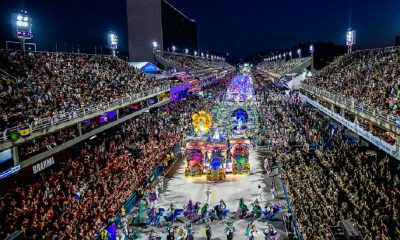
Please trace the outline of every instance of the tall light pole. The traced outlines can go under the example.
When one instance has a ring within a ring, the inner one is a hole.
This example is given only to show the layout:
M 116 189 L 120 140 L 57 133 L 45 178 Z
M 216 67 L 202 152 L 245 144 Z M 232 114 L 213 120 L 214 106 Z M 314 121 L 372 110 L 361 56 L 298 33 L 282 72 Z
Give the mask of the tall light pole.
M 291 61 L 292 59 L 292 51 L 290 51 L 289 54 Z
M 189 51 L 186 47 L 185 52 L 185 54 L 188 55 Z
M 175 53 L 176 49 L 176 48 L 173 44 L 172 49 L 173 53 Z
M 347 30 L 346 37 L 346 44 L 348 47 L 348 53 L 349 55 L 352 51 L 352 46 L 356 44 L 356 31 L 350 28 Z
M 20 40 L 21 44 L 21 51 L 25 52 L 25 41 L 33 38 L 32 29 L 32 21 L 31 17 L 27 14 L 27 11 L 25 11 L 21 10 L 20 12 L 12 15 L 13 19 L 15 23 L 15 27 L 12 28 L 15 29 L 14 36 Z
M 111 51 L 112 56 L 115 57 L 116 55 L 116 51 L 118 47 L 118 37 L 115 32 L 111 31 L 110 31 L 108 35 L 108 47 Z
M 297 51 L 298 57 L 301 58 L 301 54 L 302 54 L 300 47 Z
M 152 42 L 153 49 L 153 53 L 155 53 L 157 51 L 158 43 L 155 41 Z
M 314 46 L 312 43 L 309 48 L 311 57 L 311 71 L 314 71 Z

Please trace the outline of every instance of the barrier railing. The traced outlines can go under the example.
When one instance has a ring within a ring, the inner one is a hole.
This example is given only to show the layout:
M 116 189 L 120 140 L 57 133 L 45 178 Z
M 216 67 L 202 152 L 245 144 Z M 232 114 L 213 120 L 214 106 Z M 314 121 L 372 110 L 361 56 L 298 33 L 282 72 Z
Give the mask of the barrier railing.
M 353 108 L 368 115 L 378 118 L 382 121 L 397 126 L 395 127 L 399 127 L 396 121 L 399 118 L 395 116 L 394 115 L 385 113 L 379 109 L 375 109 L 369 106 L 362 102 L 357 102 L 353 99 L 350 99 L 346 96 L 339 94 L 334 94 L 328 91 L 312 86 L 305 84 L 301 84 L 301 88 L 305 90 L 320 96 L 326 97 L 330 99 Z
M 87 115 L 101 111 L 105 111 L 110 110 L 114 107 L 121 105 L 125 103 L 133 103 L 138 100 L 147 96 L 164 92 L 169 90 L 170 88 L 169 84 L 168 84 L 146 91 L 135 94 L 119 99 L 109 102 L 101 102 L 94 105 L 89 105 L 66 112 L 61 113 L 51 117 L 39 119 L 34 121 L 35 122 L 19 125 L 5 130 L 0 137 L 0 142 L 6 142 L 8 139 L 8 135 L 10 132 L 28 128 L 30 129 L 30 133 L 44 129 L 64 123 L 72 120 L 78 118 L 87 116 Z
M 279 178 L 280 182 L 282 186 L 282 189 L 284 193 L 285 200 L 287 204 L 288 211 L 289 211 L 292 217 L 292 222 L 294 230 L 294 234 L 295 233 L 298 240 L 301 240 L 302 238 L 301 232 L 297 225 L 295 214 L 295 213 L 292 208 L 291 205 L 290 199 L 288 195 L 285 183 L 282 178 L 281 174 L 282 172 L 280 164 L 280 161 L 278 161 L 277 168 L 278 166 Z

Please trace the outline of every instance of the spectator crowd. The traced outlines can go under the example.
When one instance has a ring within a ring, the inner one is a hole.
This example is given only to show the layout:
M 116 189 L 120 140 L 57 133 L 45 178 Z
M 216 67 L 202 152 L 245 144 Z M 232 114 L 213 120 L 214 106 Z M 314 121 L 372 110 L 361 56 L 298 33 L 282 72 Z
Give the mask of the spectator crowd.
M 369 240 L 382 239 L 380 240 L 396 239 L 400 234 L 400 221 L 399 217 L 400 209 L 400 165 L 396 160 L 358 139 L 332 120 L 325 117 L 314 109 L 301 101 L 294 95 L 289 96 L 270 91 L 268 95 L 268 100 L 261 106 L 266 122 L 264 132 L 263 141 L 269 149 L 274 150 L 274 161 L 280 161 L 283 171 L 283 179 L 286 184 L 296 220 L 303 239 L 333 239 L 331 226 L 338 226 L 340 220 L 345 219 L 350 220 L 359 232 L 363 239 Z
M 74 112 L 81 107 L 89 109 L 95 105 L 134 95 L 160 86 L 164 83 L 141 72 L 124 61 L 110 56 L 40 52 L 33 52 L 25 53 L 1 50 L 0 55 L 0 69 L 9 74 L 0 78 L 0 130 L 26 123 L 37 123 L 43 118 L 66 115 L 75 116 Z M 10 75 L 14 77 L 6 77 Z
M 93 239 L 97 234 L 99 229 L 106 224 L 123 205 L 126 199 L 147 181 L 155 168 L 163 163 L 165 156 L 171 152 L 174 146 L 178 145 L 184 136 L 184 132 L 190 130 L 191 114 L 201 109 L 210 111 L 215 101 L 200 98 L 193 96 L 182 102 L 176 102 L 142 115 L 125 123 L 114 129 L 113 133 L 103 134 L 91 142 L 85 143 L 78 158 L 68 161 L 56 168 L 46 171 L 32 183 L 16 187 L 15 191 L 7 193 L 0 198 L 0 239 L 17 230 L 23 230 L 25 235 L 34 239 Z M 221 98 L 225 84 L 225 80 L 209 87 L 207 91 L 212 91 L 216 98 Z
M 265 61 L 261 62 L 257 67 L 259 70 L 280 76 L 283 76 L 287 74 L 291 73 L 291 71 L 304 62 L 308 60 L 309 60 L 308 56 L 307 58 L 294 58 L 290 60 Z
M 345 97 L 350 100 L 353 100 L 355 104 L 361 108 L 366 107 L 376 111 L 376 114 L 393 116 L 395 117 L 399 116 L 400 79 L 400 69 L 397 67 L 400 60 L 400 48 L 394 48 L 378 49 L 357 51 L 346 55 L 338 59 L 323 69 L 315 75 L 307 79 L 305 83 L 309 85 L 314 86 Z

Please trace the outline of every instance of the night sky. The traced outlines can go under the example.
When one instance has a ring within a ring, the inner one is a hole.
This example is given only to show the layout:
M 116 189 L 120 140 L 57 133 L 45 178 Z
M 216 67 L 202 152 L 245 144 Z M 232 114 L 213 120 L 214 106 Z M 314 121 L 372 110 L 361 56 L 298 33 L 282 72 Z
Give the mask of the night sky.
M 295 0 L 251 0 L 246 1 L 230 0 L 168 0 L 175 6 L 188 16 L 196 20 L 198 25 L 200 50 L 214 50 L 240 57 L 263 50 L 279 48 L 287 48 L 302 42 L 327 41 L 333 41 L 338 44 L 344 44 L 344 34 L 349 25 L 357 30 L 357 44 L 356 49 L 389 46 L 394 44 L 394 35 L 400 35 L 400 0 L 351 0 L 336 0 L 332 1 L 310 0 L 303 1 Z M 127 51 L 127 40 L 125 0 L 28 0 L 24 1 L 14 0 L 0 0 L 0 46 L 4 48 L 6 40 L 12 40 L 11 31 L 11 19 L 10 15 L 14 9 L 19 9 L 25 6 L 33 18 L 33 29 L 35 41 L 40 50 L 54 51 L 56 41 L 59 50 L 71 51 L 73 45 L 75 51 L 79 43 L 81 51 L 94 51 L 94 45 L 100 52 L 100 46 L 106 47 L 106 33 L 111 30 L 116 31 L 120 37 L 120 44 L 121 52 Z

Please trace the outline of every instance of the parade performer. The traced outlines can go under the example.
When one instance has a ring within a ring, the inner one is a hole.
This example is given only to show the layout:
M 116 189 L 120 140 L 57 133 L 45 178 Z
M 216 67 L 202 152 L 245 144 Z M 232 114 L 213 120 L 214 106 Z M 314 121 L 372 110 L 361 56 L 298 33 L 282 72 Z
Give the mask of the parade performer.
M 152 229 L 149 235 L 149 238 L 147 239 L 152 240 L 160 240 L 161 239 L 155 231 L 156 230 Z
M 179 228 L 178 226 L 177 233 L 177 240 L 184 240 L 186 239 L 188 234 L 185 228 L 181 226 Z
M 122 208 L 121 211 L 121 222 L 120 220 L 121 227 L 122 229 L 124 234 L 127 235 L 128 235 L 128 221 L 126 217 L 126 213 L 124 208 Z
M 258 218 L 261 217 L 262 213 L 262 209 L 260 205 L 260 203 L 258 199 L 257 198 L 253 204 L 252 202 L 252 214 L 256 217 Z
M 158 188 L 156 187 L 150 192 L 149 199 L 150 202 L 149 206 L 155 208 L 156 206 L 156 205 L 158 198 L 155 188 L 156 189 Z
M 194 209 L 195 207 L 195 211 L 196 217 L 198 215 L 201 207 L 201 203 L 200 202 L 196 202 L 195 206 Z
M 211 200 L 211 194 L 212 192 L 209 187 L 207 187 L 206 196 L 206 202 L 209 207 L 211 203 L 210 204 Z
M 260 183 L 258 186 L 258 195 L 260 203 L 262 202 L 262 189 Z
M 258 235 L 258 232 L 255 226 L 256 225 L 252 225 L 250 232 L 250 235 L 249 240 L 255 240 Z
M 210 224 L 208 224 L 206 225 L 206 229 L 205 233 L 206 231 L 206 236 L 207 240 L 211 240 L 212 234 L 212 230 Z
M 182 215 L 183 209 L 176 209 L 174 204 L 172 202 L 171 204 L 167 211 L 167 215 L 163 217 L 165 218 L 164 219 L 168 222 L 174 222 L 181 213 Z
M 161 192 L 162 191 L 164 190 L 164 176 L 161 174 L 159 177 L 158 185 Z
M 166 231 L 167 233 L 167 240 L 175 240 L 175 227 L 171 224 L 173 223 L 168 223 Z
M 264 218 L 271 220 L 274 220 L 276 215 L 281 211 L 281 206 L 275 203 L 273 204 L 267 205 L 264 212 Z
M 184 208 L 184 216 L 188 219 L 193 219 L 196 215 L 195 206 L 193 204 L 191 198 L 188 203 Z
M 239 218 L 243 219 L 244 218 L 246 217 L 247 213 L 249 210 L 247 206 L 244 202 L 243 198 L 240 198 L 239 205 L 238 214 Z
M 234 234 L 234 233 L 236 230 L 234 226 L 233 227 L 233 223 L 229 222 L 226 227 L 225 229 L 226 237 L 227 235 L 227 240 L 233 240 Z
M 229 211 L 226 207 L 226 206 L 225 202 L 221 199 L 219 204 L 214 207 L 214 208 L 216 212 L 217 217 L 221 220 L 225 217 L 226 217 Z
M 273 225 L 268 225 L 265 231 L 264 232 L 265 240 L 278 240 L 280 235 L 276 230 Z

